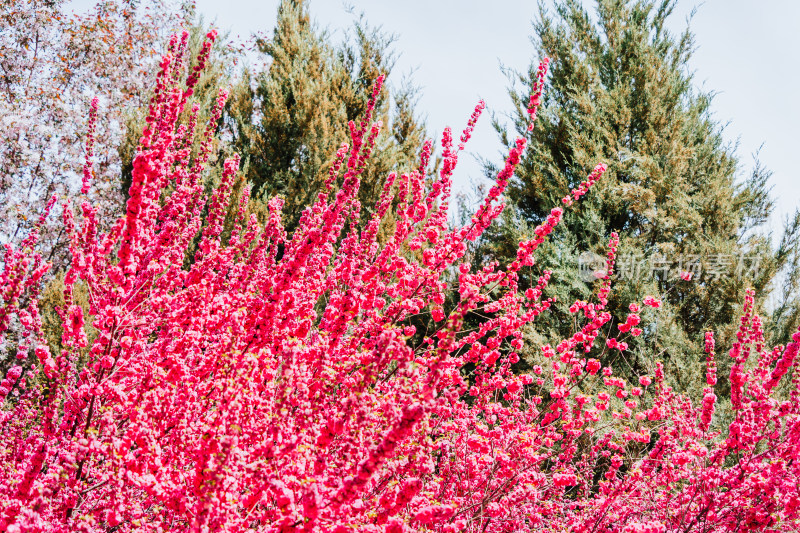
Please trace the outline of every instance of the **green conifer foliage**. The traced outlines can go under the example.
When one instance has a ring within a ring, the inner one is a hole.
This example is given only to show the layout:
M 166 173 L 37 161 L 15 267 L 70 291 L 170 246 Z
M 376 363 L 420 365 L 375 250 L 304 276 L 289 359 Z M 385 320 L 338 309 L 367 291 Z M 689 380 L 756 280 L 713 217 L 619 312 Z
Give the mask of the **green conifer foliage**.
M 199 107 L 197 122 L 200 129 L 207 124 L 215 101 L 219 95 L 220 88 L 229 89 L 237 80 L 236 66 L 239 59 L 239 54 L 225 34 L 221 34 L 217 39 L 218 44 L 214 47 L 189 100 L 182 118 L 184 122 L 189 118 L 193 104 Z M 122 163 L 122 174 L 120 184 L 124 197 L 127 199 L 130 186 L 133 161 L 148 111 L 147 105 L 138 108 L 130 109 L 127 113 L 125 127 L 126 135 L 118 149 Z M 190 61 L 186 68 L 191 69 L 196 67 L 197 57 L 201 50 L 206 35 L 211 28 L 191 7 L 187 7 L 183 14 L 183 19 L 194 22 L 187 25 L 189 34 L 188 44 Z M 222 171 L 221 162 L 231 153 L 223 132 L 213 140 L 217 144 L 212 151 L 215 155 L 209 166 L 210 170 L 207 180 L 207 190 L 209 194 L 217 184 Z M 166 43 L 161 43 L 161 48 L 166 49 Z
M 643 311 L 644 334 L 630 339 L 628 351 L 609 350 L 608 357 L 618 360 L 615 368 L 627 368 L 631 377 L 651 370 L 656 360 L 664 360 L 677 388 L 689 391 L 702 389 L 703 333 L 709 327 L 730 336 L 747 286 L 766 296 L 783 272 L 787 291 L 797 293 L 797 218 L 787 228 L 780 246 L 776 250 L 762 228 L 772 208 L 767 179 L 770 175 L 758 164 L 748 179 L 737 179 L 741 167 L 733 147 L 723 142 L 722 127 L 711 114 L 711 94 L 697 90 L 687 63 L 694 46 L 690 30 L 672 36 L 665 24 L 673 9 L 674 0 L 598 0 L 594 14 L 587 11 L 579 0 L 559 0 L 551 14 L 542 5 L 533 40 L 539 55 L 554 59 L 542 111 L 534 132 L 525 133 L 526 91 L 509 91 L 516 107 L 515 128 L 532 142 L 508 192 L 509 207 L 500 226 L 488 232 L 478 252 L 486 259 L 513 260 L 518 240 L 527 237 L 557 203 L 564 190 L 578 185 L 598 162 L 606 162 L 610 169 L 587 197 L 567 211 L 563 222 L 529 275 L 553 269 L 550 293 L 558 298 L 557 308 L 530 333 L 538 339 L 553 342 L 575 330 L 576 324 L 567 307 L 577 299 L 589 299 L 592 281 L 586 269 L 590 252 L 604 256 L 609 233 L 618 230 L 622 236 L 612 310 L 617 320 L 626 321 L 628 303 L 650 294 L 663 297 L 663 308 Z M 788 331 L 781 325 L 798 313 L 791 297 L 777 311 L 772 325 L 777 340 Z M 702 270 L 692 281 L 681 280 L 678 273 L 697 260 Z M 528 88 L 536 67 L 518 78 Z M 499 122 L 494 123 L 506 145 L 510 137 Z M 717 393 L 725 395 L 727 383 L 721 379 Z M 530 353 L 529 364 L 539 356 Z
M 284 0 L 279 7 L 278 18 L 272 39 L 258 41 L 258 50 L 268 60 L 268 67 L 261 72 L 247 73 L 233 91 L 228 122 L 233 135 L 233 149 L 241 154 L 254 199 L 266 200 L 278 194 L 285 198 L 284 221 L 290 232 L 305 207 L 313 202 L 320 191 L 337 149 L 347 138 L 347 122 L 360 116 L 366 107 L 371 88 L 378 76 L 390 74 L 394 61 L 391 46 L 394 38 L 358 19 L 344 44 L 334 45 L 327 34 L 317 29 L 303 0 Z M 414 113 L 415 89 L 402 82 L 393 94 L 385 88 L 376 109 L 384 124 L 375 153 L 365 173 L 359 196 L 364 211 L 370 211 L 378 197 L 380 180 L 392 171 L 407 171 L 414 167 L 424 139 L 424 126 Z

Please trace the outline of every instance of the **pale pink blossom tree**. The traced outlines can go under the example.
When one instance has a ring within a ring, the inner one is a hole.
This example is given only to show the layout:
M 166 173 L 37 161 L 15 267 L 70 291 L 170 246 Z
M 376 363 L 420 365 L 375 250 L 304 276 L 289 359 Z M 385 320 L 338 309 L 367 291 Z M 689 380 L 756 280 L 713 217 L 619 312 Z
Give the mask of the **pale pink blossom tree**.
M 162 51 L 158 43 L 164 43 L 181 22 L 180 18 L 166 15 L 176 8 L 161 0 L 149 0 L 143 3 L 120 0 L 102 0 L 84 14 L 70 14 L 63 0 L 1 0 L 0 5 L 0 113 L 0 244 L 18 240 L 31 229 L 48 198 L 54 193 L 64 200 L 79 191 L 88 108 L 93 98 L 98 98 L 101 115 L 96 124 L 96 145 L 93 157 L 94 186 L 90 194 L 94 204 L 111 218 L 118 216 L 123 204 L 119 189 L 119 159 L 117 148 L 123 136 L 125 110 L 147 105 L 150 76 Z M 61 267 L 66 257 L 66 235 L 61 226 L 46 222 L 41 229 L 39 246 L 51 260 L 57 260 Z

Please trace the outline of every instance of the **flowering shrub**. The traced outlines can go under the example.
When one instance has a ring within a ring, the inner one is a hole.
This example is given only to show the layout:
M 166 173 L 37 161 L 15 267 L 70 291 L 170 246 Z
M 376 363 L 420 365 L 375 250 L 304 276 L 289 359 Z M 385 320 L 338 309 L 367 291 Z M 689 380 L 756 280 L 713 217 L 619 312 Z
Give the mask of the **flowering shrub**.
M 535 251 L 562 218 L 563 207 L 555 207 L 531 240 L 520 243 L 517 260 L 501 269 L 494 264 L 477 271 L 463 261 L 467 241 L 476 239 L 502 211 L 501 197 L 526 145 L 518 139 L 488 196 L 465 227 L 450 229 L 446 221 L 452 173 L 484 105 L 479 103 L 456 145 L 449 129 L 443 134 L 441 172 L 428 188 L 424 180 L 433 144 L 426 143 L 416 171 L 388 176 L 374 214 L 362 221 L 357 189 L 381 125 L 372 121 L 372 104 L 360 124 L 350 123 L 350 142 L 339 149 L 324 190 L 306 210 L 290 239 L 281 225 L 281 199 L 273 198 L 265 225 L 247 217 L 247 195 L 243 195 L 229 240 L 220 238 L 239 159 L 227 159 L 221 185 L 206 202 L 201 177 L 226 93 L 221 91 L 209 125 L 176 123 L 199 72 L 182 84 L 186 34 L 165 55 L 134 167 L 127 211 L 108 234 L 98 234 L 95 207 L 83 201 L 78 218 L 67 204 L 64 217 L 73 259 L 65 280 L 63 352 L 51 355 L 42 340 L 34 290 L 44 271 L 28 240 L 19 253 L 8 247 L 2 283 L 1 327 L 15 314 L 27 331 L 18 357 L 34 352 L 39 364 L 27 373 L 13 366 L 0 385 L 6 404 L 0 415 L 0 530 L 11 531 L 467 531 L 583 531 L 587 532 L 782 531 L 800 525 L 800 428 L 797 360 L 800 331 L 788 347 L 767 348 L 748 293 L 737 341 L 731 350 L 733 423 L 724 435 L 711 428 L 716 401 L 714 336 L 707 335 L 708 386 L 700 407 L 671 391 L 660 368 L 630 385 L 599 363 L 604 350 L 626 350 L 625 335 L 635 335 L 641 320 L 637 302 L 619 328 L 621 337 L 606 337 L 612 316 L 606 310 L 619 238 L 611 235 L 604 279 L 593 302 L 578 301 L 570 308 L 581 328 L 558 345 L 541 347 L 550 364 L 523 376 L 510 371 L 525 341 L 521 330 L 552 304 L 544 295 L 550 276 L 546 271 L 533 288 L 520 289 L 517 273 L 533 263 Z M 567 208 L 600 179 L 606 167 L 598 165 L 587 180 L 562 199 Z M 72 289 L 79 278 L 89 288 L 90 317 L 72 302 Z M 392 209 L 396 220 L 393 236 L 379 245 L 377 226 Z M 543 61 L 529 107 L 532 128 L 548 63 Z M 487 317 L 474 332 L 463 330 L 464 316 L 477 310 Z M 448 275 L 457 276 L 455 307 L 445 306 Z M 435 328 L 418 332 L 409 319 L 428 315 Z M 195 238 L 199 244 L 188 268 L 181 266 Z M 90 346 L 84 329 L 89 323 L 99 332 Z M 200 56 L 201 68 L 216 34 L 212 32 Z M 641 303 L 656 308 L 661 302 L 652 296 Z

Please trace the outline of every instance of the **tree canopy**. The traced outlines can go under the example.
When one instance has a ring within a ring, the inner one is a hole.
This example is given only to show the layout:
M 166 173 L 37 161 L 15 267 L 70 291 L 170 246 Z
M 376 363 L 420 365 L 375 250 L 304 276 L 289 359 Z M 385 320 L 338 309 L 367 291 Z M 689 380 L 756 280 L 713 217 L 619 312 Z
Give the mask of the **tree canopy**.
M 735 148 L 723 141 L 722 126 L 711 113 L 712 93 L 697 89 L 688 63 L 695 45 L 690 28 L 675 36 L 666 25 L 676 3 L 672 0 L 598 0 L 592 14 L 577 0 L 558 1 L 551 13 L 542 4 L 533 39 L 537 55 L 552 58 L 552 74 L 545 92 L 540 121 L 532 132 L 525 131 L 526 93 L 512 88 L 515 130 L 531 143 L 506 194 L 510 205 L 501 224 L 485 234 L 480 250 L 483 258 L 513 259 L 517 243 L 546 218 L 563 190 L 580 184 L 598 160 L 608 163 L 608 171 L 587 200 L 564 216 L 563 226 L 544 250 L 533 276 L 543 269 L 553 270 L 552 292 L 558 299 L 554 313 L 530 334 L 549 341 L 568 335 L 575 326 L 567 308 L 575 299 L 587 299 L 593 285 L 592 266 L 612 230 L 622 235 L 611 309 L 619 321 L 624 321 L 627 303 L 648 294 L 663 294 L 664 306 L 656 323 L 631 340 L 629 352 L 608 351 L 631 376 L 647 370 L 658 360 L 665 360 L 676 385 L 684 390 L 700 386 L 703 331 L 712 328 L 732 335 L 745 286 L 755 287 L 762 301 L 783 274 L 796 288 L 797 270 L 792 268 L 798 240 L 797 216 L 775 248 L 764 226 L 774 206 L 769 196 L 769 172 L 759 165 L 745 178 Z M 785 342 L 788 332 L 782 324 L 797 318 L 797 307 L 785 302 L 772 324 L 777 340 Z M 515 78 L 528 86 L 536 73 L 535 68 Z M 511 139 L 501 121 L 494 122 L 505 144 Z M 691 282 L 679 278 L 683 271 L 694 274 Z
M 267 69 L 257 72 L 246 72 L 233 92 L 230 110 L 233 149 L 242 155 L 246 176 L 255 198 L 268 201 L 272 196 L 281 195 L 285 202 L 284 213 L 287 229 L 293 229 L 303 209 L 314 202 L 322 187 L 337 150 L 348 138 L 347 122 L 360 119 L 366 109 L 371 89 L 380 75 L 393 82 L 394 55 L 391 48 L 394 37 L 368 24 L 363 17 L 357 19 L 345 42 L 334 44 L 329 35 L 315 26 L 305 0 L 283 0 L 279 7 L 276 27 L 271 38 L 258 40 L 258 50 L 268 61 Z M 364 209 L 371 211 L 380 194 L 379 182 L 391 171 L 409 171 L 417 160 L 424 140 L 424 125 L 415 111 L 415 88 L 406 80 L 400 80 L 395 89 L 383 88 L 375 113 L 385 124 L 377 143 L 378 148 L 362 180 L 359 198 Z

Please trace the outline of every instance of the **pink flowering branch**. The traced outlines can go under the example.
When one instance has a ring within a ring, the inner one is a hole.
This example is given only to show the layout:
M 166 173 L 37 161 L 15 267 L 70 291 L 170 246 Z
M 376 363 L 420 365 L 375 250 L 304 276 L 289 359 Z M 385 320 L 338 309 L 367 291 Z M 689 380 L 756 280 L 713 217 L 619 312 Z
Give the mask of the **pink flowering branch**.
M 358 190 L 382 125 L 371 120 L 383 79 L 377 81 L 363 121 L 350 123 L 350 139 L 338 150 L 324 187 L 289 237 L 281 221 L 282 200 L 270 200 L 265 224 L 247 214 L 247 195 L 234 210 L 228 209 L 240 160 L 227 159 L 220 187 L 207 199 L 202 186 L 217 120 L 227 95 L 221 90 L 206 128 L 198 130 L 196 106 L 185 125 L 177 123 L 216 36 L 211 32 L 194 70 L 186 74 L 187 33 L 173 39 L 161 67 L 136 159 L 126 213 L 103 234 L 91 203 L 64 207 L 72 261 L 66 280 L 62 353 L 51 355 L 44 346 L 34 291 L 44 271 L 28 240 L 19 252 L 8 247 L 1 280 L 0 328 L 17 315 L 26 332 L 19 353 L 36 352 L 40 366 L 25 374 L 15 365 L 0 383 L 5 404 L 0 414 L 0 531 L 403 531 L 482 532 L 542 531 L 625 532 L 787 530 L 800 524 L 798 366 L 799 331 L 788 346 L 768 349 L 749 292 L 736 342 L 730 352 L 733 420 L 724 433 L 714 428 L 716 359 L 713 335 L 706 335 L 707 387 L 699 404 L 672 391 L 660 365 L 631 385 L 599 362 L 607 350 L 627 351 L 626 335 L 641 334 L 641 304 L 657 310 L 662 303 L 653 296 L 632 304 L 618 336 L 603 335 L 620 237 L 610 235 L 605 273 L 594 298 L 571 305 L 578 329 L 554 346 L 539 347 L 547 363 L 519 376 L 511 370 L 527 340 L 522 332 L 553 304 L 546 294 L 551 273 L 544 271 L 532 288 L 519 289 L 519 269 L 535 263 L 535 250 L 559 225 L 564 210 L 589 192 L 607 168 L 601 164 L 552 211 L 505 269 L 493 264 L 477 271 L 463 261 L 467 241 L 477 238 L 502 211 L 501 198 L 527 143 L 518 138 L 487 197 L 465 227 L 449 228 L 446 217 L 453 172 L 484 105 L 479 103 L 455 146 L 450 129 L 443 134 L 442 170 L 429 186 L 425 181 L 433 143 L 425 143 L 416 170 L 388 176 L 371 217 L 362 224 Z M 540 103 L 548 61 L 541 64 L 530 102 L 531 129 Z M 89 288 L 89 313 L 75 304 L 71 290 L 79 279 Z M 457 299 L 445 313 L 448 274 L 457 273 Z M 464 331 L 464 317 L 478 310 L 486 318 L 474 331 Z M 379 242 L 378 226 L 393 213 L 393 235 Z M 230 239 L 220 239 L 226 213 L 235 211 Z M 423 333 L 412 324 L 428 314 L 436 327 Z M 182 265 L 194 241 L 200 243 L 187 268 Z M 26 290 L 31 296 L 25 309 L 18 303 Z M 90 344 L 86 325 L 98 331 Z

